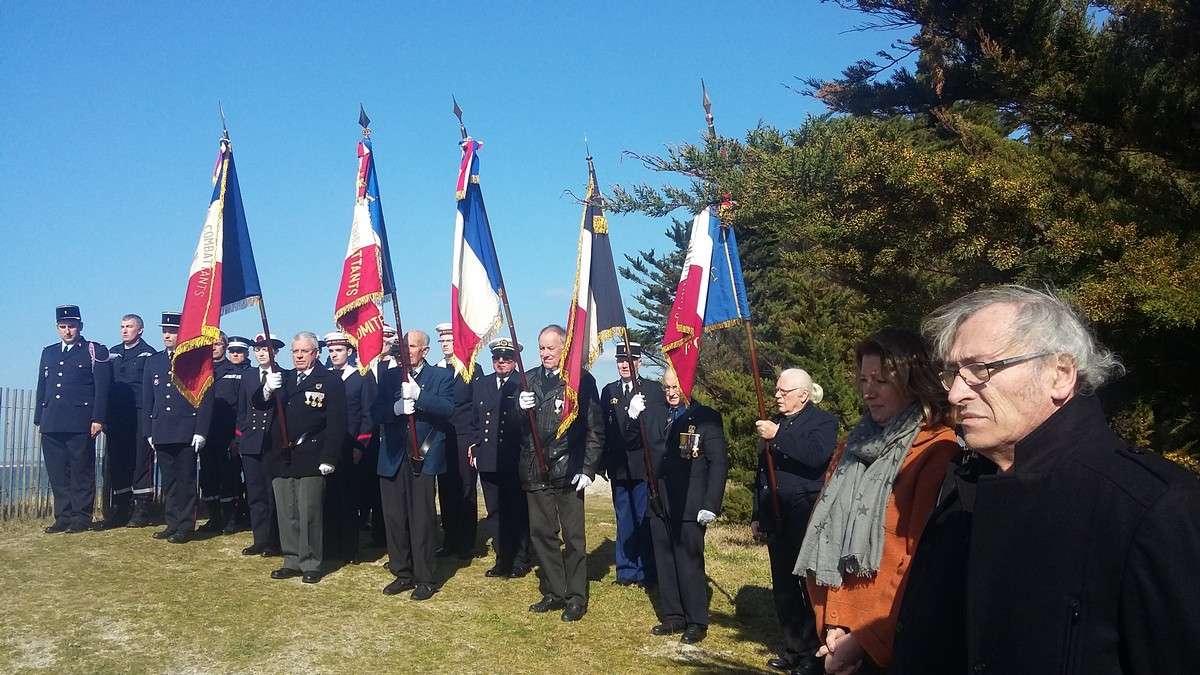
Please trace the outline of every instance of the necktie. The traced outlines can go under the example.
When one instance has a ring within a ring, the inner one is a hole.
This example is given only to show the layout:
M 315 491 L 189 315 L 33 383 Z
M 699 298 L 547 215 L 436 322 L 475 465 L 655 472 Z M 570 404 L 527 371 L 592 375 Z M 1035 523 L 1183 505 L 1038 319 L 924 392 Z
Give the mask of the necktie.
M 503 378 L 498 378 L 498 384 L 497 388 L 499 389 L 503 387 L 507 381 L 508 377 L 501 377 Z
M 306 374 L 303 372 L 299 372 L 297 378 L 297 386 L 300 386 L 306 378 Z
M 631 391 L 631 383 L 623 383 L 622 387 L 623 389 L 623 396 L 628 397 Z
M 260 369 L 260 386 L 264 386 L 266 381 L 267 371 L 266 370 Z

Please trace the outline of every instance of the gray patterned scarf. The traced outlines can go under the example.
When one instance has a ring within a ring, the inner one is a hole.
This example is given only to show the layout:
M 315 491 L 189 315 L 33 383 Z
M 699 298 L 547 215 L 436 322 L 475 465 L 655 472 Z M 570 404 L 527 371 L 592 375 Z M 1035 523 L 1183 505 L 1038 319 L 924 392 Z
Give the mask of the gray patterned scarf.
M 881 560 L 887 503 L 898 471 L 911 446 L 920 426 L 922 409 L 915 403 L 881 426 L 866 414 L 849 434 L 845 450 L 814 508 L 794 569 L 794 574 L 802 577 L 811 572 L 820 586 L 841 587 L 844 575 L 870 576 L 877 572 Z

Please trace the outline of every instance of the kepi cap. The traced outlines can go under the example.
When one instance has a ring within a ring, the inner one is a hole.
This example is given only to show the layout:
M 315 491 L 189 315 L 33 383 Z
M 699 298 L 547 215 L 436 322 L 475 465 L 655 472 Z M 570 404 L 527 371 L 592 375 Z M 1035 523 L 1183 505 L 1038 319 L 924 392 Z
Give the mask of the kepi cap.
M 247 338 L 239 336 L 233 336 L 233 337 L 228 338 L 227 350 L 236 350 L 249 351 L 250 346 L 250 342 Z
M 624 359 L 630 357 L 626 350 L 626 345 L 623 341 L 616 344 L 615 358 L 620 359 Z M 628 346 L 633 358 L 641 358 L 642 354 L 642 347 L 640 343 L 634 342 L 630 342 Z
M 171 328 L 177 331 L 180 327 L 181 316 L 181 312 L 163 312 L 161 315 L 160 327 L 165 328 Z
M 56 308 L 56 321 L 69 321 L 67 320 L 81 321 L 81 314 L 78 306 L 74 305 L 61 305 Z

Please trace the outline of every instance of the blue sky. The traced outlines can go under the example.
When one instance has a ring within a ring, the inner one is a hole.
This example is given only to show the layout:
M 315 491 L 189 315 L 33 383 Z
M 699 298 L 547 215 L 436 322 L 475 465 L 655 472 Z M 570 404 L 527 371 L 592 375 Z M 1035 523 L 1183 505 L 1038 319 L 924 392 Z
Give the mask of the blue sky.
M 209 197 L 220 126 L 216 102 L 223 101 L 234 146 L 247 216 L 272 329 L 280 335 L 332 329 L 332 308 L 352 217 L 358 103 L 371 115 L 380 183 L 406 328 L 430 328 L 449 317 L 449 274 L 459 136 L 449 97 L 457 95 L 471 133 L 483 141 L 481 181 L 521 339 L 530 343 L 541 325 L 565 320 L 573 278 L 580 208 L 563 190 L 582 192 L 586 182 L 583 139 L 588 137 L 602 187 L 661 180 L 621 152 L 657 153 L 667 145 L 698 139 L 704 127 L 698 79 L 708 82 L 719 132 L 739 136 L 760 122 L 792 128 L 821 107 L 781 86 L 797 76 L 828 76 L 888 43 L 890 34 L 843 32 L 862 17 L 821 3 L 449 3 L 420 8 L 401 3 L 194 3 L 5 3 L 0 14 L 0 186 L 0 231 L 3 235 L 0 306 L 11 355 L 0 364 L 0 386 L 33 387 L 38 350 L 55 340 L 53 307 L 67 302 L 81 305 L 88 338 L 115 344 L 120 315 L 134 311 L 147 319 L 149 343 L 159 347 L 158 314 L 181 306 L 187 272 Z M 629 214 L 609 219 L 615 255 L 665 245 L 664 222 Z M 229 333 L 257 333 L 258 312 L 247 310 L 223 317 Z M 611 365 L 600 365 L 598 380 L 614 379 Z

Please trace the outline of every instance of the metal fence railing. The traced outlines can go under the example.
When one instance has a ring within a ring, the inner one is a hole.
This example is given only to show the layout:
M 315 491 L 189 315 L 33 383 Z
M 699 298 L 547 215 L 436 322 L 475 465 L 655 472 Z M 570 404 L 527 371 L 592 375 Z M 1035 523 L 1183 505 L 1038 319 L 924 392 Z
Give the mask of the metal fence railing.
M 13 388 L 0 388 L 0 521 L 28 518 L 41 518 L 51 516 L 53 509 L 52 495 L 42 455 L 41 436 L 33 422 L 37 402 L 35 390 Z M 96 443 L 97 502 L 96 513 L 101 515 L 108 507 L 105 473 L 107 446 L 106 434 L 100 433 Z M 156 499 L 159 494 L 159 477 L 155 469 L 154 482 Z

